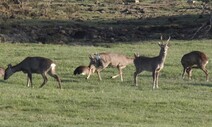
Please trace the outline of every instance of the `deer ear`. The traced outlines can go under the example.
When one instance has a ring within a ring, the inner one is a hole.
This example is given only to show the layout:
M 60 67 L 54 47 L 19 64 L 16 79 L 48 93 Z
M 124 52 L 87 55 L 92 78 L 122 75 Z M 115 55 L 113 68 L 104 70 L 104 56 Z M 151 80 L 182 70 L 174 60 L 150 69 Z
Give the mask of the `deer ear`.
M 169 46 L 167 47 L 171 47 L 171 44 L 169 43 L 165 45 Z
M 163 44 L 160 42 L 158 42 L 158 45 L 161 46 Z
M 89 59 L 93 59 L 94 57 L 94 56 L 90 54 L 89 57 Z
M 161 42 L 163 40 L 163 36 L 160 32 L 160 36 Z
M 13 66 L 10 64 L 8 64 L 8 68 L 11 68 Z
M 134 56 L 135 58 L 140 56 L 139 55 L 138 53 L 134 53 Z
M 99 54 L 96 54 L 95 57 L 96 60 L 100 60 L 101 58 Z
M 171 38 L 170 35 L 166 43 L 167 44 L 168 44 Z

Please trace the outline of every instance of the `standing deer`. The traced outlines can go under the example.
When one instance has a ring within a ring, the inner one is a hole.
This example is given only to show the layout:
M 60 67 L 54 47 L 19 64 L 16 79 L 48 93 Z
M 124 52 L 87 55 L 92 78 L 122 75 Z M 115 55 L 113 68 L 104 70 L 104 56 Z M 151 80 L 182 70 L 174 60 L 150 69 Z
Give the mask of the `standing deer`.
M 138 86 L 137 83 L 137 78 L 138 74 L 139 74 L 144 71 L 147 71 L 152 72 L 153 82 L 153 87 L 152 87 L 153 89 L 158 88 L 158 82 L 159 72 L 163 69 L 165 60 L 167 55 L 168 47 L 168 43 L 170 39 L 170 36 L 168 40 L 167 40 L 166 44 L 160 42 L 158 43 L 161 49 L 160 48 L 160 52 L 158 56 L 154 57 L 148 57 L 135 55 L 134 66 L 135 64 L 136 71 L 134 73 L 134 82 L 136 86 Z M 162 37 L 161 35 L 161 39 L 162 41 Z
M 192 68 L 199 68 L 205 73 L 206 77 L 206 81 L 210 80 L 208 78 L 208 72 L 206 68 L 206 66 L 208 63 L 208 59 L 206 55 L 205 54 L 205 53 L 198 51 L 193 51 L 189 53 L 184 55 L 183 56 L 181 60 L 181 63 L 183 67 L 183 72 L 182 76 L 184 79 L 185 71 L 188 75 L 188 78 L 191 79 L 192 75 Z
M 32 73 L 34 73 L 41 74 L 44 80 L 40 87 L 40 88 L 44 86 L 48 80 L 47 78 L 47 74 L 48 74 L 56 79 L 58 83 L 59 88 L 61 89 L 61 82 L 59 77 L 56 73 L 55 70 L 56 64 L 51 60 L 47 58 L 39 57 L 28 57 L 23 60 L 23 61 L 18 64 L 14 66 L 13 67 L 10 63 L 8 66 L 8 67 L 5 71 L 4 80 L 6 80 L 12 75 L 17 72 L 22 71 L 23 73 L 27 73 L 27 84 L 29 88 L 30 84 L 32 88 L 33 87 L 32 80 Z
M 114 53 L 101 53 L 99 54 L 94 54 L 94 56 L 90 56 L 89 59 L 90 57 L 90 63 L 89 68 L 90 66 L 90 71 L 87 77 L 88 80 L 93 71 L 94 72 L 96 71 L 98 75 L 100 81 L 101 80 L 102 80 L 100 73 L 100 71 L 101 71 L 110 65 L 110 66 L 115 67 L 119 70 L 119 73 L 111 78 L 115 78 L 119 76 L 121 77 L 121 81 L 123 81 L 123 74 L 122 69 L 124 69 L 128 64 L 132 64 L 134 59 L 133 58 L 129 58 L 123 55 Z

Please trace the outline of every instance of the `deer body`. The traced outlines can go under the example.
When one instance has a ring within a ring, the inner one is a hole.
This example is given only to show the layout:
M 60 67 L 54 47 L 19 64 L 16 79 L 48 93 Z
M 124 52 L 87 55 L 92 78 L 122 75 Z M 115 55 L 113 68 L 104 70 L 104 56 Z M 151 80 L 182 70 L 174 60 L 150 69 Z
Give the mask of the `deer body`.
M 202 70 L 205 73 L 207 82 L 208 80 L 208 70 L 207 72 L 206 66 L 208 63 L 208 59 L 205 53 L 198 51 L 193 51 L 184 55 L 183 56 L 181 60 L 181 63 L 183 67 L 183 72 L 182 77 L 184 78 L 185 73 L 189 74 L 188 75 L 188 78 L 191 79 L 192 75 L 192 68 L 198 68 Z
M 47 78 L 47 74 L 48 74 L 56 79 L 58 83 L 59 88 L 61 88 L 61 82 L 59 77 L 56 73 L 55 70 L 56 64 L 51 60 L 47 58 L 39 57 L 28 57 L 23 60 L 23 61 L 18 64 L 14 66 L 13 67 L 10 63 L 5 71 L 4 80 L 6 80 L 12 75 L 17 72 L 22 71 L 22 72 L 27 74 L 27 84 L 29 88 L 30 84 L 32 88 L 33 87 L 32 82 L 32 73 L 34 73 L 41 74 L 44 80 L 40 88 L 44 86 L 48 80 Z
M 137 82 L 137 77 L 141 72 L 146 71 L 152 72 L 153 82 L 153 87 L 152 87 L 153 89 L 158 88 L 158 79 L 160 71 L 163 69 L 165 60 L 167 55 L 168 47 L 168 42 L 170 39 L 170 38 L 168 39 L 166 44 L 163 44 L 159 43 L 159 45 L 161 49 L 159 55 L 155 57 L 151 57 L 139 56 L 135 55 L 134 66 L 135 64 L 136 71 L 134 73 L 134 82 L 136 86 L 138 85 Z M 161 38 L 162 40 L 162 37 Z
M 129 64 L 132 64 L 134 59 L 133 58 L 129 58 L 123 55 L 115 53 L 102 53 L 98 54 L 94 54 L 96 55 L 90 57 L 90 72 L 87 78 L 88 80 L 90 76 L 92 71 L 93 70 L 95 69 L 96 70 L 100 80 L 102 80 L 101 78 L 100 71 L 101 71 L 107 67 L 110 66 L 115 67 L 119 70 L 119 74 L 118 74 L 114 76 L 111 77 L 114 78 L 115 78 L 119 76 L 121 77 L 121 81 L 123 81 L 122 70 L 123 69 Z

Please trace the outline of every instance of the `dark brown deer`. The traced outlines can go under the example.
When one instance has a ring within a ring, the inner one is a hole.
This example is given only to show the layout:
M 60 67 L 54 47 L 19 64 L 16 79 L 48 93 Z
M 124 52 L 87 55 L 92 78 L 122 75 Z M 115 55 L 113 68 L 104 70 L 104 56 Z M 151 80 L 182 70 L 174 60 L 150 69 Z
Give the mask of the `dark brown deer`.
M 89 75 L 87 77 L 88 80 L 93 71 L 94 72 L 93 70 L 96 70 L 97 74 L 98 74 L 99 80 L 102 80 L 100 73 L 102 70 L 109 66 L 116 67 L 119 71 L 120 72 L 116 75 L 111 77 L 114 78 L 115 78 L 119 76 L 121 77 L 121 81 L 123 81 L 123 74 L 122 69 L 124 69 L 128 64 L 132 64 L 134 59 L 135 58 L 131 58 L 127 57 L 124 55 L 119 54 L 115 53 L 101 53 L 97 54 L 94 54 L 94 56 L 90 56 L 90 66 L 89 64 L 90 70 Z
M 206 66 L 208 63 L 208 58 L 205 53 L 204 53 L 200 51 L 193 51 L 184 55 L 183 56 L 181 60 L 181 63 L 183 67 L 183 72 L 182 77 L 184 78 L 185 73 L 189 74 L 188 75 L 188 78 L 191 79 L 192 75 L 192 68 L 198 68 L 200 69 L 205 73 L 206 77 L 206 81 L 210 80 L 208 78 L 208 72 L 206 68 Z
M 59 77 L 56 73 L 55 71 L 56 65 L 53 61 L 47 58 L 39 57 L 28 57 L 23 60 L 23 61 L 18 64 L 14 66 L 13 67 L 10 63 L 5 71 L 4 80 L 6 80 L 12 75 L 17 72 L 22 71 L 22 72 L 27 74 L 27 84 L 29 88 L 30 84 L 32 88 L 33 87 L 32 80 L 32 73 L 34 73 L 41 74 L 44 80 L 40 87 L 40 88 L 44 86 L 48 80 L 47 78 L 47 74 L 48 74 L 56 79 L 58 83 L 59 88 L 61 89 L 61 82 Z
M 165 60 L 167 55 L 168 47 L 168 43 L 170 39 L 170 36 L 169 38 L 166 43 L 167 44 L 160 43 L 160 42 L 158 43 L 161 49 L 160 48 L 160 52 L 159 55 L 155 57 L 151 57 L 139 56 L 135 54 L 135 58 L 134 63 L 136 70 L 134 73 L 134 82 L 137 87 L 137 78 L 138 74 L 139 74 L 144 71 L 147 71 L 152 72 L 153 80 L 153 87 L 152 87 L 153 89 L 158 88 L 158 79 L 160 71 L 163 69 Z M 161 35 L 161 39 L 162 41 L 162 37 Z

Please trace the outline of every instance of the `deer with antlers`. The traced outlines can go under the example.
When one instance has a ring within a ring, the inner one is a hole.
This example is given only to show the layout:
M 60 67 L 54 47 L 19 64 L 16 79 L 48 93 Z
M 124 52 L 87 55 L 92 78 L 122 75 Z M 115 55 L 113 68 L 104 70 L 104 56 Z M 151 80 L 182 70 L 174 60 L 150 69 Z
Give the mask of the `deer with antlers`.
M 158 44 L 160 47 L 160 52 L 158 56 L 154 57 L 148 57 L 135 55 L 134 63 L 136 70 L 134 73 L 134 82 L 136 86 L 138 86 L 137 81 L 137 77 L 141 72 L 146 71 L 152 72 L 153 82 L 152 90 L 153 89 L 158 88 L 158 79 L 160 71 L 163 69 L 165 60 L 167 55 L 168 47 L 169 49 L 168 43 L 170 40 L 170 36 L 169 38 L 165 44 L 160 42 Z M 161 37 L 161 42 L 163 39 L 161 35 Z

